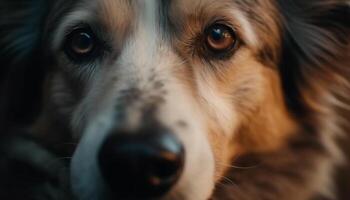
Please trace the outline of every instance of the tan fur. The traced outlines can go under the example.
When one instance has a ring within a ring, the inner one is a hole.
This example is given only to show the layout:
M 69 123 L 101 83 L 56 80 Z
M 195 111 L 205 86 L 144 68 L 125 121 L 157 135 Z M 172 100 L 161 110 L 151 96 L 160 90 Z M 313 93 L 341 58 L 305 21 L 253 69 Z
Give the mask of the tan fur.
M 217 162 L 218 176 L 220 176 L 223 166 L 230 164 L 232 158 L 238 154 L 245 152 L 262 152 L 274 150 L 283 145 L 288 137 L 295 132 L 296 125 L 292 118 L 288 112 L 281 93 L 280 81 L 274 66 L 261 64 L 258 55 L 261 50 L 263 44 L 271 45 L 271 49 L 276 49 L 277 44 L 264 42 L 267 41 L 279 42 L 275 38 L 279 33 L 278 27 L 272 23 L 269 35 L 259 34 L 259 42 L 257 46 L 245 46 L 238 52 L 234 56 L 234 58 L 227 62 L 220 63 L 218 69 L 206 70 L 212 66 L 201 66 L 203 64 L 195 58 L 189 62 L 194 66 L 198 66 L 194 70 L 197 75 L 211 78 L 218 93 L 231 101 L 240 114 L 238 119 L 242 125 L 239 130 L 229 130 L 229 134 L 214 122 L 216 117 L 208 119 L 209 136 Z M 179 12 L 184 13 L 179 16 L 185 16 L 180 20 L 175 20 L 184 24 L 180 35 L 178 41 L 186 41 L 198 32 L 202 31 L 207 23 L 219 16 L 224 16 L 231 20 L 232 14 L 237 7 L 228 1 L 218 4 L 214 4 L 210 1 L 201 1 L 199 4 L 182 1 L 174 9 L 174 17 Z M 186 58 L 192 53 L 187 46 L 192 44 L 184 43 L 179 43 L 178 52 Z M 240 36 L 244 37 L 245 33 L 243 28 L 237 20 L 234 24 L 240 32 Z M 189 78 L 194 77 L 187 75 L 181 76 Z M 265 16 L 272 21 L 272 16 Z M 194 84 L 191 88 L 195 90 L 196 86 Z M 198 14 L 193 16 L 192 12 Z M 234 140 L 230 138 L 234 135 Z M 249 42 L 246 44 L 254 44 Z
M 131 23 L 131 19 L 135 17 L 136 13 L 132 6 L 133 2 L 126 0 L 117 1 L 113 0 L 103 0 L 99 2 L 96 10 L 98 19 L 103 25 L 109 31 L 114 34 L 112 38 L 114 42 L 117 42 L 117 45 L 121 45 L 121 41 L 125 38 L 127 33 L 129 33 Z
M 192 191 L 186 187 L 189 182 L 180 182 L 176 189 L 181 188 L 182 196 L 195 198 L 200 192 L 213 193 L 212 199 L 225 200 L 279 199 L 286 200 L 308 200 L 318 193 L 333 199 L 331 175 L 335 165 L 341 162 L 342 158 L 335 143 L 338 119 L 335 112 L 335 106 L 349 107 L 338 100 L 329 88 L 342 88 L 349 83 L 342 75 L 328 71 L 310 76 L 310 83 L 304 87 L 300 96 L 305 104 L 315 115 L 306 115 L 301 119 L 297 118 L 288 107 L 282 84 L 282 79 L 278 66 L 281 55 L 283 29 L 276 2 L 271 0 L 254 1 L 240 0 L 235 1 L 225 0 L 221 1 L 207 0 L 196 1 L 178 0 L 170 2 L 169 21 L 175 31 L 171 33 L 172 40 L 164 44 L 146 43 L 145 47 L 138 43 L 131 47 L 131 52 L 136 54 L 135 61 L 141 55 L 144 60 L 137 62 L 129 61 L 121 67 L 136 67 L 129 71 L 125 70 L 125 74 L 130 75 L 131 79 L 135 78 L 133 87 L 139 87 L 138 83 L 145 80 L 154 81 L 152 76 L 171 75 L 169 80 L 175 79 L 180 86 L 174 87 L 185 93 L 187 99 L 193 100 L 192 104 L 196 106 L 196 120 L 201 123 L 206 131 L 202 135 L 209 143 L 214 159 L 215 170 L 213 173 L 216 187 L 214 191 Z M 133 28 L 138 25 L 132 19 L 139 17 L 133 1 L 121 0 L 101 0 L 90 12 L 96 13 L 98 23 L 102 24 L 103 30 L 109 33 L 109 38 L 115 51 L 101 67 L 106 79 L 123 69 L 112 70 L 107 67 L 114 64 L 129 38 L 133 39 Z M 203 59 L 203 51 L 199 47 L 204 44 L 195 38 L 217 19 L 225 19 L 236 29 L 239 42 L 237 49 L 231 58 L 221 60 Z M 39 132 L 49 132 L 62 124 L 54 124 L 55 117 L 49 113 L 52 108 L 59 110 L 63 118 L 69 118 L 76 105 L 74 99 L 63 106 L 61 100 L 68 98 L 77 99 L 70 94 L 69 85 L 56 70 L 48 81 L 48 96 L 55 96 L 54 100 L 48 98 L 44 101 L 49 102 L 35 128 Z M 146 48 L 156 46 L 154 52 L 161 53 L 161 64 L 169 64 L 167 60 L 174 61 L 169 70 L 166 66 L 160 70 L 155 70 L 143 77 L 141 72 L 149 71 L 159 63 L 154 63 Z M 314 125 L 319 135 L 313 135 L 306 130 L 305 125 Z M 114 84 L 100 83 L 106 91 L 120 79 L 115 78 L 108 80 Z M 248 160 L 256 164 L 241 167 Z M 193 171 L 186 171 L 186 176 L 194 176 Z M 96 103 L 102 102 L 105 96 L 101 95 Z M 133 77 L 136 72 L 141 74 L 138 78 Z M 182 180 L 190 181 L 192 177 L 186 177 Z M 143 28 L 139 33 L 148 33 Z M 230 182 L 222 184 L 225 180 Z M 166 73 L 160 73 L 165 69 Z M 200 165 L 192 167 L 200 168 Z M 150 30 L 155 31 L 153 26 Z

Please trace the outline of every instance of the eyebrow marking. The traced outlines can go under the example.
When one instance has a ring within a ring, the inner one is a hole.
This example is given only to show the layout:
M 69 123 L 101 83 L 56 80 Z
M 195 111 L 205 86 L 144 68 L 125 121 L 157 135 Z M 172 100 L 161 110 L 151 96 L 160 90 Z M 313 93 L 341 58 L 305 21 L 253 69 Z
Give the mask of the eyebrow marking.
M 80 9 L 69 13 L 68 15 L 63 18 L 62 22 L 61 22 L 53 35 L 52 46 L 54 50 L 58 50 L 59 49 L 64 38 L 66 36 L 67 28 L 77 26 L 75 25 L 80 24 L 83 22 L 87 22 L 92 20 L 92 16 L 90 12 L 86 9 Z
M 257 47 L 259 44 L 256 34 L 253 27 L 252 26 L 251 22 L 249 21 L 247 16 L 241 11 L 238 9 L 234 9 L 234 10 L 232 13 L 233 15 L 240 25 L 240 29 L 241 29 L 246 42 L 249 46 Z

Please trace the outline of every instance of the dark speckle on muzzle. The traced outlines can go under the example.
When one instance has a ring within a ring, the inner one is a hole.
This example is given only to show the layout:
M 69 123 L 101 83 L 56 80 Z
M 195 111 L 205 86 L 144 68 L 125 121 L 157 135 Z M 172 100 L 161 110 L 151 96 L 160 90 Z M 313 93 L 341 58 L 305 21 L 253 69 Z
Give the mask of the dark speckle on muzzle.
M 141 128 L 136 131 L 115 131 L 106 138 L 99 152 L 98 156 L 100 169 L 104 179 L 115 199 L 153 199 L 164 195 L 171 190 L 181 176 L 183 170 L 185 155 L 183 146 L 179 140 L 167 129 L 155 125 Z

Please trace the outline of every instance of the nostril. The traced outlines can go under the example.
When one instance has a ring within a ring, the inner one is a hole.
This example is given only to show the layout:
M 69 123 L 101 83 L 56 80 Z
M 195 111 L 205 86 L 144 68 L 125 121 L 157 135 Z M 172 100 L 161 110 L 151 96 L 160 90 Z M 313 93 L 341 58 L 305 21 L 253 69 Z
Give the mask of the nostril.
M 178 168 L 181 167 L 182 163 L 181 157 L 177 154 L 167 152 L 163 152 L 158 156 L 160 156 L 160 160 L 159 158 L 155 163 L 155 173 L 158 177 L 166 179 L 167 178 L 172 178 L 172 177 L 177 170 L 178 172 Z
M 150 184 L 152 184 L 156 186 L 159 185 L 170 185 L 181 175 L 183 164 L 184 154 L 183 156 L 183 151 L 175 153 L 171 152 L 163 152 L 165 151 L 158 153 L 158 155 L 152 159 L 154 160 L 150 162 L 149 163 L 148 169 L 145 170 L 149 172 L 149 176 L 148 174 Z
M 121 198 L 149 198 L 158 197 L 168 192 L 177 181 L 181 175 L 183 168 L 185 155 L 183 147 L 180 141 L 171 133 L 162 129 L 151 130 L 145 129 L 135 133 L 120 132 L 112 134 L 106 139 L 99 153 L 99 163 L 103 177 L 116 197 Z

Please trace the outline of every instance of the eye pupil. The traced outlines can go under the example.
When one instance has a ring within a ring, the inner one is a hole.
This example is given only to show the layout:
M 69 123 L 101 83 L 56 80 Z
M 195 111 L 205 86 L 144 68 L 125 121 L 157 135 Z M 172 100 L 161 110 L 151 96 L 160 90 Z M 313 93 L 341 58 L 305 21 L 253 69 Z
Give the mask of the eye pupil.
M 219 28 L 213 28 L 211 34 L 212 39 L 216 41 L 218 41 L 222 40 L 224 36 L 223 34 L 223 30 Z
M 73 51 L 78 54 L 84 54 L 88 53 L 92 50 L 94 46 L 94 42 L 92 36 L 89 34 L 85 32 L 79 32 L 73 36 L 71 46 Z

